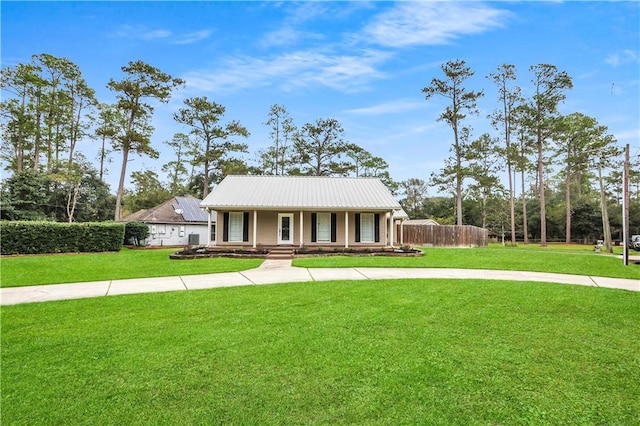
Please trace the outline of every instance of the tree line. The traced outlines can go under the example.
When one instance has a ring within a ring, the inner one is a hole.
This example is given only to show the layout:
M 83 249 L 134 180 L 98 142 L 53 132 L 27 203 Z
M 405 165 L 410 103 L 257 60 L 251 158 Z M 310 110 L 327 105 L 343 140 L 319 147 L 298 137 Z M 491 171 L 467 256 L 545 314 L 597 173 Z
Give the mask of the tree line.
M 252 174 L 380 177 L 400 201 L 411 218 L 432 216 L 443 223 L 473 224 L 506 233 L 511 242 L 536 238 L 545 246 L 548 237 L 570 239 L 602 236 L 611 243 L 610 220 L 615 225 L 619 205 L 621 154 L 614 137 L 595 119 L 578 112 L 562 116 L 557 108 L 573 85 L 570 75 L 550 64 L 539 64 L 529 68 L 530 97 L 524 97 L 513 65 L 503 64 L 486 78 L 495 91 L 497 109 L 486 116 L 496 133 L 475 136 L 465 120 L 471 115 L 481 115 L 476 104 L 485 91 L 471 91 L 465 86 L 474 73 L 464 60 L 453 60 L 441 65 L 442 77 L 435 77 L 421 91 L 426 100 L 443 97 L 448 103 L 438 118 L 452 129 L 451 156 L 446 159 L 442 169 L 425 180 L 419 177 L 396 183 L 389 174 L 387 161 L 344 139 L 344 129 L 336 119 L 324 117 L 298 127 L 284 105 L 271 105 L 264 124 L 269 128 L 270 145 L 246 162 L 248 129 L 236 120 L 225 118 L 227 108 L 205 97 L 186 98 L 172 118 L 186 129 L 163 142 L 173 153 L 172 160 L 162 166 L 163 177 L 153 170 L 136 170 L 130 173 L 133 189 L 124 188 L 130 155 L 158 158 L 160 153 L 152 143 L 153 102 L 166 103 L 186 82 L 139 60 L 122 67 L 122 78 L 106 83 L 117 99 L 111 104 L 99 102 L 83 77 L 79 67 L 67 59 L 39 53 L 27 63 L 1 69 L 1 87 L 5 96 L 0 104 L 2 141 L 0 154 L 11 176 L 2 183 L 2 219 L 50 219 L 64 221 L 119 219 L 125 214 L 156 205 L 172 196 L 189 194 L 202 198 L 227 174 Z M 115 154 L 120 156 L 120 171 L 115 196 L 103 180 Z M 89 160 L 76 147 L 81 140 L 90 140 L 98 146 L 97 159 Z M 634 166 L 632 177 L 635 187 L 633 202 L 637 204 L 640 196 L 638 170 Z M 429 186 L 452 197 L 428 197 Z M 506 175 L 507 187 L 503 186 L 500 175 Z M 632 223 L 640 223 L 634 215 Z
M 153 102 L 168 103 L 173 92 L 183 86 L 185 82 L 141 61 L 132 62 L 121 68 L 124 75 L 120 80 L 110 79 L 106 86 L 115 93 L 116 101 L 112 104 L 100 103 L 82 76 L 79 67 L 67 59 L 45 54 L 33 55 L 31 62 L 1 69 L 1 88 L 7 95 L 0 104 L 2 140 L 0 154 L 12 176 L 3 183 L 3 219 L 48 218 L 67 221 L 82 220 L 89 216 L 100 219 L 105 210 L 89 213 L 77 210 L 95 207 L 90 198 L 104 197 L 106 169 L 114 153 L 120 153 L 121 164 L 112 217 L 118 221 L 126 213 L 153 206 L 175 195 L 191 194 L 204 199 L 212 187 L 228 174 L 275 174 L 330 176 L 378 176 L 393 189 L 397 186 L 390 177 L 385 160 L 344 139 L 344 129 L 334 118 L 321 118 L 297 128 L 284 105 L 272 105 L 265 124 L 271 129 L 272 146 L 258 152 L 252 165 L 242 158 L 250 147 L 241 140 L 249 136 L 249 130 L 237 120 L 225 120 L 226 107 L 204 97 L 187 98 L 173 116 L 174 120 L 189 129 L 184 133 L 176 133 L 166 144 L 173 152 L 173 159 L 162 167 L 168 182 L 163 182 L 154 170 L 136 170 L 130 174 L 135 190 L 127 191 L 124 187 L 130 155 L 158 158 L 160 153 L 151 143 Z M 97 168 L 76 149 L 77 143 L 88 138 L 99 144 Z
M 526 244 L 531 235 L 536 235 L 542 246 L 546 246 L 549 233 L 557 240 L 562 227 L 565 241 L 569 243 L 576 234 L 582 237 L 602 236 L 609 252 L 611 248 L 610 210 L 620 210 L 622 151 L 613 135 L 594 118 L 578 112 L 562 115 L 557 108 L 573 85 L 572 78 L 552 64 L 532 65 L 529 70 L 531 97 L 524 97 L 517 83 L 517 71 L 514 65 L 504 63 L 486 77 L 495 88 L 497 108 L 486 116 L 496 133 L 473 136 L 473 128 L 464 124 L 468 115 L 480 115 L 477 102 L 485 92 L 469 90 L 465 85 L 475 73 L 463 60 L 456 59 L 441 65 L 442 77 L 434 77 L 422 91 L 427 101 L 436 96 L 445 97 L 447 105 L 437 119 L 449 125 L 453 133 L 452 154 L 438 173 L 432 173 L 427 182 L 417 177 L 403 183 L 406 197 L 403 203 L 412 216 L 425 214 L 427 186 L 434 186 L 454 197 L 455 224 L 465 224 L 464 200 L 472 200 L 480 213 L 474 224 L 500 231 L 506 228 L 512 244 L 520 237 Z M 634 201 L 637 207 L 640 195 L 637 189 L 639 179 L 636 161 L 632 179 L 636 186 Z M 600 225 L 594 228 L 594 204 L 599 207 Z M 516 207 L 516 189 L 518 178 L 520 182 L 520 213 Z M 506 173 L 508 187 L 502 185 L 499 173 Z M 636 207 L 633 219 L 636 229 L 640 224 Z M 557 212 L 564 208 L 564 217 L 560 219 Z M 558 224 L 550 233 L 548 225 Z M 585 219 L 588 209 L 591 219 Z

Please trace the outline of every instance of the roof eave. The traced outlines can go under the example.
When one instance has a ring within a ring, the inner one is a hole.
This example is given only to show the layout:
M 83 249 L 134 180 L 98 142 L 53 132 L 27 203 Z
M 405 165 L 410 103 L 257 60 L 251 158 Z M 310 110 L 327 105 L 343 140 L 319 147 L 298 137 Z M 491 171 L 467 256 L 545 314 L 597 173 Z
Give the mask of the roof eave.
M 382 211 L 399 210 L 399 206 L 356 207 L 321 206 L 268 206 L 238 205 L 221 205 L 217 206 L 209 205 L 210 206 L 201 205 L 201 207 L 213 210 L 223 211 L 248 210 L 271 211 L 286 211 L 290 210 L 301 211 L 352 211 L 356 212 L 369 211 Z

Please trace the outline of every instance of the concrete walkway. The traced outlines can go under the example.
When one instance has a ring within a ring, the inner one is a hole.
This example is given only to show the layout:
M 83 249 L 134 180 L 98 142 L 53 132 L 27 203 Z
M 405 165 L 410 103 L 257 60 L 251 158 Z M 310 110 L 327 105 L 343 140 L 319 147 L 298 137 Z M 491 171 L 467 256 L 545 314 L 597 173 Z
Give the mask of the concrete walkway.
M 7 288 L 0 289 L 0 305 L 8 305 L 59 300 L 169 291 L 205 289 L 249 285 L 273 284 L 277 283 L 343 280 L 364 280 L 413 278 L 480 279 L 545 282 L 601 287 L 634 291 L 640 291 L 640 280 L 582 276 L 536 272 L 430 268 L 307 268 L 291 267 L 291 260 L 265 260 L 259 268 L 239 272 L 120 280 Z

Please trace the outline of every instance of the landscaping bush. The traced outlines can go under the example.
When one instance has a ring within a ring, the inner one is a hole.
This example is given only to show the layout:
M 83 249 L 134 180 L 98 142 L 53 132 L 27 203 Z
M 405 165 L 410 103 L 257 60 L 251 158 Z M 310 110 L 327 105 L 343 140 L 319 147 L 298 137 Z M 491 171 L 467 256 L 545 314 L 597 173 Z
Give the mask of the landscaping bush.
M 119 251 L 124 237 L 124 224 L 112 222 L 90 223 L 67 223 L 35 221 L 5 221 L 0 224 L 1 238 L 0 253 L 4 255 L 15 254 L 35 254 L 73 252 L 92 252 Z
M 141 246 L 142 241 L 149 237 L 149 228 L 146 224 L 136 221 L 126 223 L 125 228 L 124 240 L 125 244 L 133 242 L 137 246 Z

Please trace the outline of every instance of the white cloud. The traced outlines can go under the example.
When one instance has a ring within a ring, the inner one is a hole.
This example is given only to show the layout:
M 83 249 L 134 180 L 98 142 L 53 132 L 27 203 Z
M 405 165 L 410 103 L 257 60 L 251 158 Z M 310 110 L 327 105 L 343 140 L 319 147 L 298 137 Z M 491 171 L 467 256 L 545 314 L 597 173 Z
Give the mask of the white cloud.
M 365 89 L 368 82 L 383 76 L 374 66 L 388 59 L 388 55 L 373 51 L 365 51 L 358 55 L 334 55 L 330 52 L 312 51 L 296 51 L 269 58 L 258 58 L 247 56 L 235 56 L 222 61 L 221 69 L 193 71 L 181 76 L 187 81 L 187 87 L 210 92 L 231 91 L 239 89 L 274 85 L 285 91 L 289 91 L 295 88 L 302 88 L 322 86 L 349 93 Z
M 297 30 L 291 27 L 284 27 L 275 31 L 268 33 L 261 37 L 259 44 L 264 48 L 287 46 L 293 46 L 301 41 L 308 40 L 320 40 L 324 38 L 324 36 L 318 33 Z
M 209 38 L 212 33 L 212 30 L 203 30 L 195 32 L 183 34 L 178 36 L 174 43 L 175 44 L 189 44 L 203 40 Z
M 378 115 L 395 114 L 418 109 L 425 106 L 425 102 L 419 102 L 412 100 L 399 100 L 375 105 L 367 107 L 348 110 L 345 112 L 349 113 L 363 115 Z
M 625 64 L 630 63 L 636 63 L 640 62 L 640 55 L 635 51 L 628 49 L 626 49 L 619 52 L 615 52 L 609 55 L 605 58 L 604 62 L 615 67 Z
M 116 37 L 132 39 L 151 40 L 167 38 L 171 36 L 171 32 L 167 30 L 161 29 L 157 29 L 153 30 L 143 26 L 139 26 L 123 25 L 117 29 L 114 33 Z
M 640 127 L 635 129 L 615 132 L 614 135 L 615 137 L 618 142 L 625 142 L 629 141 L 634 142 L 639 140 L 640 138 Z
M 490 7 L 481 3 L 469 2 L 401 2 L 393 9 L 377 16 L 373 22 L 364 28 L 361 37 L 366 40 L 382 45 L 392 47 L 399 47 L 415 45 L 428 45 L 445 44 L 461 35 L 481 33 L 503 25 L 505 20 L 511 16 L 511 12 Z
M 144 32 L 140 34 L 140 38 L 147 40 L 166 38 L 171 36 L 171 32 L 166 30 L 152 30 L 150 31 Z
M 288 20 L 293 23 L 301 23 L 327 16 L 329 11 L 328 5 L 322 2 L 317 2 L 311 1 L 309 2 L 295 3 L 293 8 L 287 8 L 288 16 Z
M 112 34 L 116 37 L 129 39 L 149 41 L 158 40 L 167 40 L 175 44 L 190 44 L 207 38 L 211 35 L 212 31 L 208 29 L 194 32 L 174 35 L 171 31 L 164 29 L 150 29 L 141 25 L 136 26 L 126 25 L 122 25 Z

